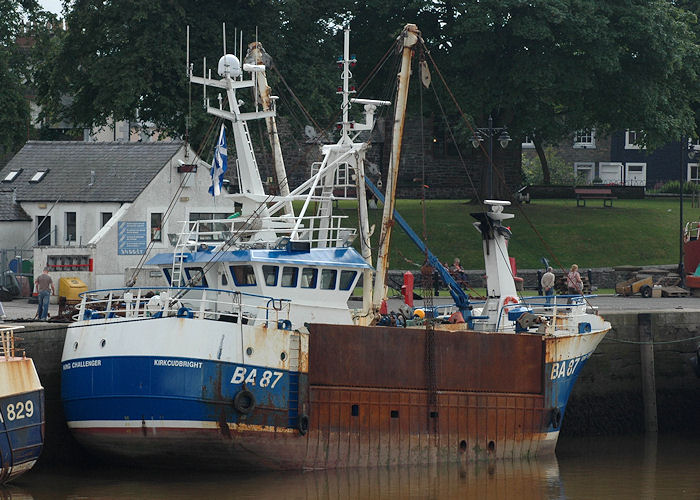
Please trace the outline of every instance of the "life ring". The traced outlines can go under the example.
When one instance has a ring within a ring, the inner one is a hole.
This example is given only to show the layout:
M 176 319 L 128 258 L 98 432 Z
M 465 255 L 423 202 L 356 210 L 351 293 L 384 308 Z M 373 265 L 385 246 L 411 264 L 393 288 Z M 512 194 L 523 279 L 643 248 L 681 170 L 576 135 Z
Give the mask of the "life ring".
M 509 309 L 505 307 L 509 304 L 515 304 L 519 303 L 518 299 L 517 298 L 512 296 L 509 296 L 504 299 L 503 306 L 503 311 L 508 314 Z
M 309 418 L 308 416 L 304 414 L 299 417 L 298 423 L 297 427 L 299 432 L 302 436 L 306 434 L 308 432 L 309 424 Z
M 234 398 L 233 403 L 234 409 L 238 412 L 245 415 L 249 414 L 255 408 L 256 402 L 254 394 L 250 390 L 244 389 L 239 391 Z

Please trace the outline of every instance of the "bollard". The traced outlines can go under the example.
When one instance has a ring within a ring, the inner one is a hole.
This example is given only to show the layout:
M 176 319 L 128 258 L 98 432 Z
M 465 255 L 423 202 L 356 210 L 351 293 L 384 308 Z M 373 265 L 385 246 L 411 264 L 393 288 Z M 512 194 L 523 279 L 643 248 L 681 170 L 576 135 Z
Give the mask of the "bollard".
M 414 276 L 410 271 L 406 271 L 403 276 L 404 283 L 402 287 L 402 293 L 404 296 L 404 301 L 409 307 L 414 307 L 413 297 L 414 283 Z

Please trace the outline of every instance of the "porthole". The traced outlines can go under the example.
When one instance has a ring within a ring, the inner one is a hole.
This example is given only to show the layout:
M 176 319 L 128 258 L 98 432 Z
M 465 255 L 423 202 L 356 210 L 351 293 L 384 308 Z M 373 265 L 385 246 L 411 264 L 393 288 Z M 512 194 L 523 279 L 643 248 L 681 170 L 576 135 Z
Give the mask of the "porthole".
M 102 339 L 100 343 L 100 345 L 103 349 L 104 348 L 106 344 L 106 340 L 104 339 Z
M 280 358 L 283 362 L 284 361 L 287 359 L 287 355 L 286 352 L 282 352 L 280 356 Z
M 78 342 L 76 342 L 78 341 L 74 342 L 73 347 L 74 350 L 77 350 L 78 346 Z
M 252 347 L 248 347 L 246 350 L 246 354 L 249 356 L 251 356 L 253 352 L 253 348 Z

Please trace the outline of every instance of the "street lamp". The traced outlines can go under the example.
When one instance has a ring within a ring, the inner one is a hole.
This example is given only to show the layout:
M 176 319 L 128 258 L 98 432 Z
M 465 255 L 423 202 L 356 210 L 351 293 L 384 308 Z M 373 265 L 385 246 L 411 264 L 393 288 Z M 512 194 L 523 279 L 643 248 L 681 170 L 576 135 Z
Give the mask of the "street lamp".
M 493 120 L 491 115 L 489 115 L 488 122 L 488 127 L 474 129 L 474 135 L 471 142 L 474 148 L 478 148 L 485 137 L 488 138 L 489 176 L 489 198 L 493 200 L 493 138 L 498 135 L 497 141 L 498 140 L 502 148 L 506 148 L 511 140 L 506 127 L 493 127 Z

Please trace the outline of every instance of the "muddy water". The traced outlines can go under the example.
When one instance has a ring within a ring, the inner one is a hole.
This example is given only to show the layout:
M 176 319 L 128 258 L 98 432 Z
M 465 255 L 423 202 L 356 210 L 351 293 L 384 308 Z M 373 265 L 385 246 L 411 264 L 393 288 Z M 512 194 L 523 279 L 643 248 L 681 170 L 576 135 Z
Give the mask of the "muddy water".
M 555 459 L 426 467 L 402 467 L 290 473 L 217 474 L 186 471 L 157 471 L 96 465 L 79 470 L 39 468 L 25 475 L 13 485 L 0 488 L 0 499 L 108 498 L 181 499 L 216 498 L 269 499 L 376 499 L 423 498 L 438 499 L 461 498 L 488 499 L 597 499 L 601 498 L 632 499 L 700 498 L 700 436 L 662 435 L 657 440 L 637 436 L 617 438 L 561 439 Z

